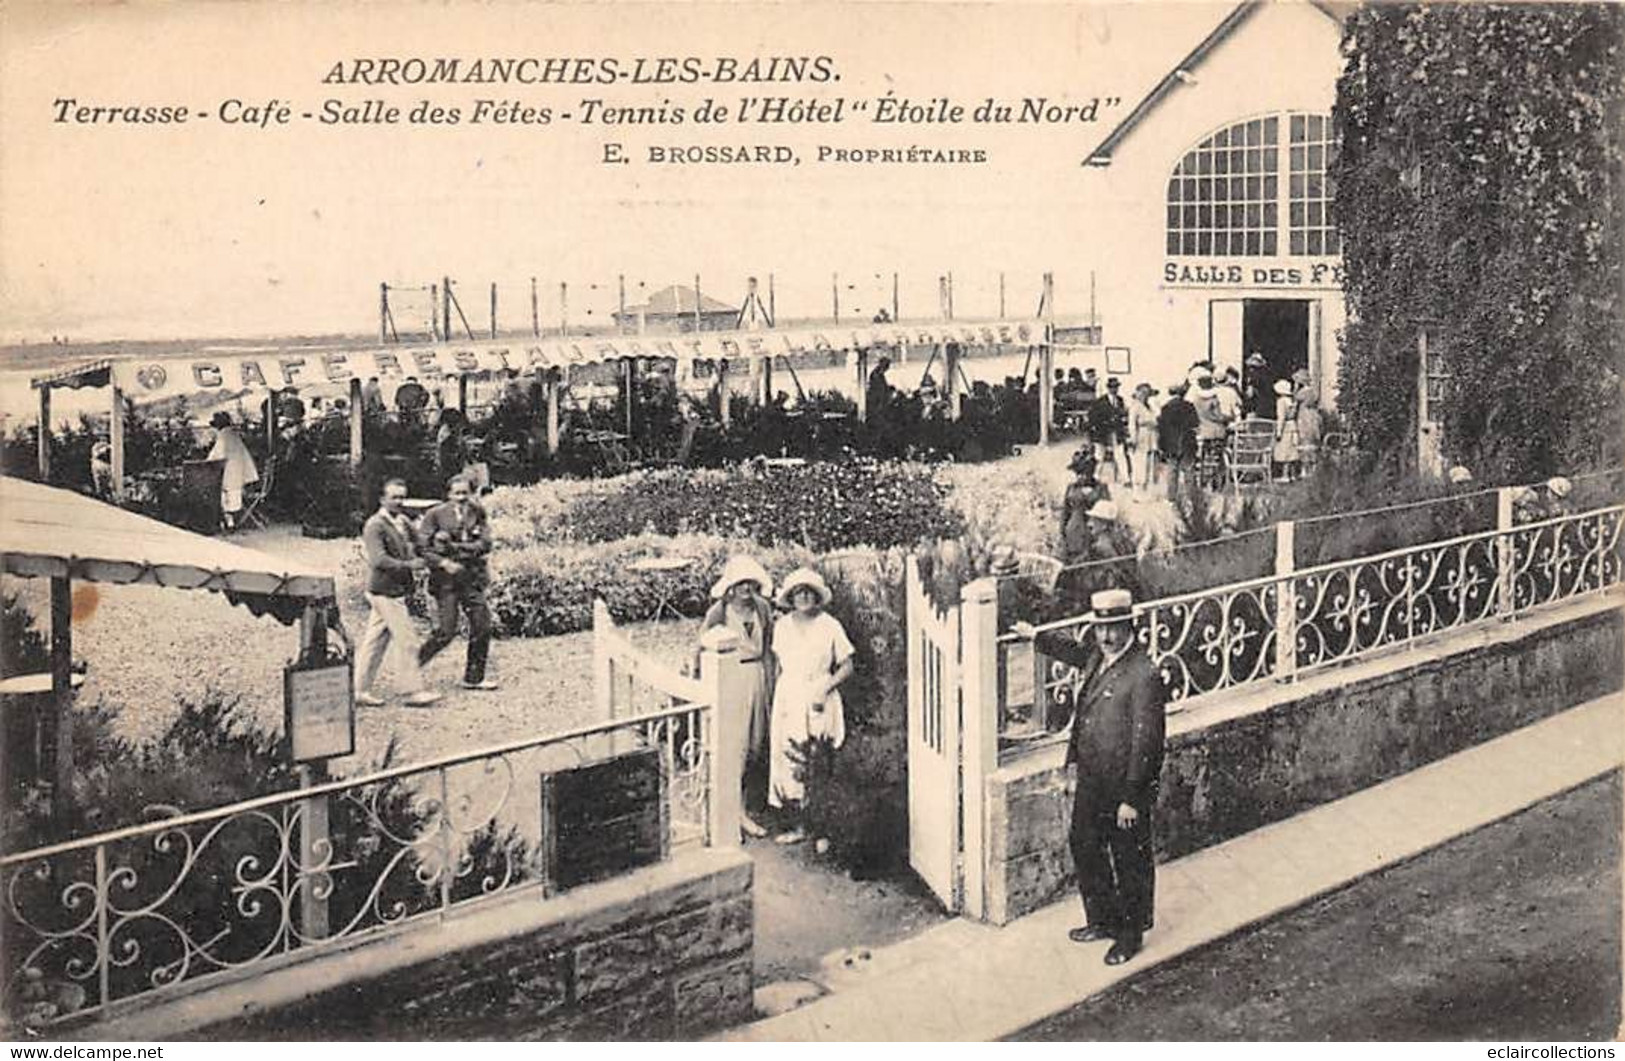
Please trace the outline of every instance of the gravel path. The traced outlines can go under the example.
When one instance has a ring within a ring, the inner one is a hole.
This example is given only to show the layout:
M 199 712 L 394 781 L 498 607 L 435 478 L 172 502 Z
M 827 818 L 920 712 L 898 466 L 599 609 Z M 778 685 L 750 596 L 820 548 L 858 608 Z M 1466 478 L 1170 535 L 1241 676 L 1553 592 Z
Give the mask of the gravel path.
M 116 727 L 119 734 L 141 742 L 158 737 L 179 713 L 177 696 L 199 697 L 208 688 L 241 697 L 245 715 L 269 733 L 283 731 L 282 666 L 297 652 L 297 631 L 269 617 L 258 618 L 219 595 L 151 586 L 76 585 L 80 615 L 75 624 L 75 655 L 89 665 L 80 703 L 103 701 L 119 708 Z M 459 687 L 465 642 L 454 643 L 427 668 L 430 684 L 447 695 L 429 710 L 393 705 L 359 710 L 357 722 L 357 755 L 334 762 L 335 773 L 354 775 L 378 761 L 392 737 L 398 741 L 397 762 L 409 762 L 560 730 L 592 721 L 592 634 L 584 632 L 547 638 L 499 640 L 493 643 L 491 672 L 504 686 L 498 693 L 473 693 Z M 237 535 L 236 543 L 338 572 L 358 543 L 354 540 L 323 541 L 303 538 L 294 530 L 276 528 Z M 633 641 L 674 662 L 687 658 L 698 626 L 695 620 L 630 625 Z M 41 627 L 48 612 L 47 582 L 5 579 L 5 588 L 23 596 Z M 367 617 L 364 608 L 344 607 L 344 623 L 357 637 Z M 386 661 L 382 679 L 386 687 L 393 677 Z

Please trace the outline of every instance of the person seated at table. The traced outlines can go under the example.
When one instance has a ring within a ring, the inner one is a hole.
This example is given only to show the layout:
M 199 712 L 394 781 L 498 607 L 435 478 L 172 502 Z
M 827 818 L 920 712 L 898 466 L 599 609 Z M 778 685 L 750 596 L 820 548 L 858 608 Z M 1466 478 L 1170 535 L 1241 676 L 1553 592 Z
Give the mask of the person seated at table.
M 206 460 L 223 462 L 221 485 L 221 509 L 223 526 L 229 531 L 235 529 L 244 505 L 244 493 L 247 485 L 259 482 L 259 474 L 253 457 L 229 414 L 218 410 L 211 418 L 211 426 L 215 431 L 215 438 Z
M 775 614 L 771 603 L 772 579 L 756 559 L 742 554 L 729 557 L 710 592 L 712 603 L 701 623 L 700 636 L 702 647 L 708 632 L 721 628 L 738 637 L 737 663 L 747 668 L 750 675 L 749 696 L 732 722 L 744 731 L 743 760 L 738 764 L 744 793 L 743 832 L 752 837 L 764 837 L 768 831 L 750 816 L 765 800 L 762 770 L 767 761 L 769 729 L 768 709 L 772 699 L 773 677 L 772 633 Z

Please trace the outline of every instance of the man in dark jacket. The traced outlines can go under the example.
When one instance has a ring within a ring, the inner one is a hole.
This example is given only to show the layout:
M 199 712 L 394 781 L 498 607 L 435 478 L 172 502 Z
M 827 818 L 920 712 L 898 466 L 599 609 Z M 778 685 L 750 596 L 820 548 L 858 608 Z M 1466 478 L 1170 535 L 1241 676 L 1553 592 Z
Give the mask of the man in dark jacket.
M 1078 768 L 1069 840 L 1087 924 L 1068 933 L 1078 943 L 1113 939 L 1105 962 L 1113 966 L 1128 961 L 1141 949 L 1143 934 L 1152 927 L 1155 877 L 1153 819 L 1164 752 L 1166 691 L 1158 671 L 1136 639 L 1132 622 L 1133 600 L 1127 590 L 1103 590 L 1092 595 L 1089 619 L 1098 647 L 1098 654 L 1060 630 L 1036 634 L 1030 623 L 1014 624 L 1015 633 L 1034 638 L 1037 652 L 1090 670 L 1073 702 L 1067 763 Z
M 1088 429 L 1097 465 L 1111 464 L 1114 482 L 1122 482 L 1122 476 L 1117 460 L 1117 450 L 1124 440 L 1128 418 L 1126 406 L 1119 392 L 1120 382 L 1115 376 L 1107 380 L 1106 392 L 1093 400 L 1088 409 Z
M 498 689 L 497 683 L 486 678 L 485 672 L 491 634 L 491 617 L 484 593 L 488 584 L 487 557 L 492 547 L 488 519 L 483 507 L 473 500 L 471 486 L 467 479 L 459 475 L 448 482 L 448 500 L 425 514 L 418 527 L 419 546 L 429 565 L 429 585 L 437 606 L 437 624 L 432 636 L 423 643 L 417 659 L 423 667 L 456 638 L 460 612 L 468 614 L 469 638 L 463 681 L 464 688 L 486 691 Z
M 403 479 L 391 478 L 383 484 L 379 510 L 366 521 L 362 534 L 369 571 L 366 595 L 370 614 L 356 653 L 355 700 L 359 705 L 380 706 L 385 701 L 371 690 L 386 651 L 393 646 L 400 680 L 408 685 L 407 704 L 426 707 L 441 697 L 425 688 L 417 658 L 408 645 L 416 638 L 404 599 L 412 592 L 416 572 L 428 566 L 415 549 L 413 529 L 403 510 L 407 487 Z
M 1169 397 L 1158 414 L 1158 449 L 1168 470 L 1168 495 L 1170 499 L 1177 498 L 1182 477 L 1188 477 L 1195 462 L 1197 443 L 1196 438 L 1198 415 L 1195 408 L 1185 397 L 1187 386 L 1183 381 L 1169 387 Z

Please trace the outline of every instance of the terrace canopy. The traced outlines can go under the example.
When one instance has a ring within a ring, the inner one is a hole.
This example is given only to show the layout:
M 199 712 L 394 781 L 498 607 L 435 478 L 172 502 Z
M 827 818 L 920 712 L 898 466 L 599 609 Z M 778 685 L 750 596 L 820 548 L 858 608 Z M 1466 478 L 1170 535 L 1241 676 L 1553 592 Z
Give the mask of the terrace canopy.
M 68 776 L 72 754 L 66 717 L 72 683 L 72 580 L 214 591 L 260 615 L 271 614 L 284 624 L 301 623 L 301 655 L 325 653 L 325 632 L 329 622 L 336 622 L 335 583 L 330 574 L 268 554 L 192 533 L 73 492 L 0 475 L 0 568 L 13 577 L 50 579 L 50 688 L 53 702 L 46 718 L 53 733 L 39 736 L 42 754 L 40 766 L 53 780 Z M 154 622 L 153 637 L 162 638 L 162 623 Z
M 459 380 L 459 405 L 466 405 L 462 385 L 471 374 L 510 372 L 539 375 L 546 383 L 549 450 L 558 451 L 558 383 L 571 367 L 612 362 L 626 362 L 628 393 L 631 385 L 630 366 L 639 359 L 670 359 L 689 370 L 696 361 L 717 365 L 726 396 L 726 374 L 735 364 L 762 369 L 766 380 L 775 359 L 811 353 L 847 353 L 857 369 L 858 416 L 867 418 L 863 397 L 870 349 L 929 345 L 947 358 L 947 398 L 958 413 L 957 360 L 960 348 L 970 346 L 1025 345 L 1040 351 L 1045 411 L 1050 406 L 1048 361 L 1055 323 L 1044 311 L 1038 318 L 978 321 L 951 320 L 758 328 L 665 335 L 570 337 L 333 347 L 290 346 L 261 351 L 202 351 L 171 356 L 101 360 L 32 378 L 40 398 L 40 423 L 49 424 L 52 389 L 112 386 L 111 443 L 115 494 L 123 494 L 123 399 L 149 400 L 258 389 L 272 392 L 307 385 L 348 386 L 350 393 L 350 459 L 361 461 L 362 423 L 361 383 L 365 378 Z M 39 459 L 41 478 L 49 479 L 50 432 L 41 431 Z M 1039 427 L 1047 438 L 1048 415 Z

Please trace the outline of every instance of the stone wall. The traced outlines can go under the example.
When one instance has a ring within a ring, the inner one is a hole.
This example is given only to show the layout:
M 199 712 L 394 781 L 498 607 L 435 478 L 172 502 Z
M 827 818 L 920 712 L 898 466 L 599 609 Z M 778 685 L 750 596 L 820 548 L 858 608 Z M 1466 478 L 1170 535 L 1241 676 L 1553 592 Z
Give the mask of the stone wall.
M 544 900 L 537 889 L 481 904 L 478 909 L 408 926 L 398 932 L 88 1030 L 95 1037 L 157 1039 L 547 1039 L 602 1040 L 693 1038 L 752 1017 L 753 961 L 752 862 L 742 852 L 700 851 Z
M 1428 647 L 1309 677 L 1294 685 L 1274 685 L 1217 696 L 1188 713 L 1171 716 L 1157 821 L 1159 859 L 1176 858 L 1385 780 L 1622 687 L 1625 677 L 1621 613 L 1616 602 L 1604 600 L 1569 606 L 1558 614 L 1455 635 Z M 1074 887 L 1066 836 L 1071 807 L 1063 747 L 1055 743 L 1001 768 L 988 781 L 987 919 L 999 925 L 1054 901 Z

